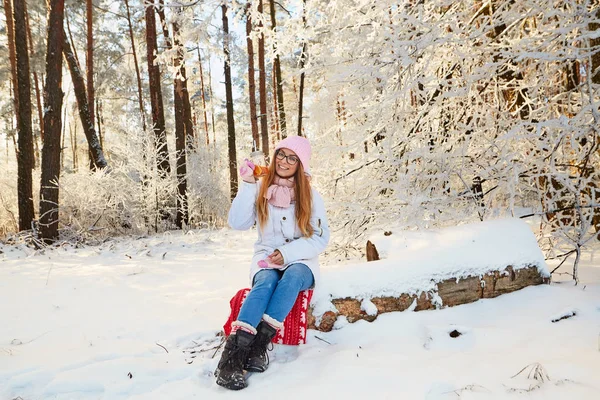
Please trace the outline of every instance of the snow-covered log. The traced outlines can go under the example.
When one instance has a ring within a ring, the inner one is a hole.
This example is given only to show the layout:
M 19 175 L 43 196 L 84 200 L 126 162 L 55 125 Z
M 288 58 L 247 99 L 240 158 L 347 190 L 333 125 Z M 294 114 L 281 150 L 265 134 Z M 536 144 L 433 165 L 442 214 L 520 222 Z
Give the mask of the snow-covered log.
M 392 235 L 388 231 L 383 236 L 370 238 L 370 242 L 377 247 L 381 260 L 377 261 L 323 270 L 323 284 L 315 292 L 309 316 L 309 328 L 329 332 L 340 317 L 352 323 L 358 320 L 374 321 L 379 314 L 395 311 L 419 311 L 469 303 L 485 298 L 492 298 L 530 286 L 549 282 L 550 276 L 534 235 L 524 222 L 514 219 L 482 222 L 481 223 L 425 232 L 404 232 Z

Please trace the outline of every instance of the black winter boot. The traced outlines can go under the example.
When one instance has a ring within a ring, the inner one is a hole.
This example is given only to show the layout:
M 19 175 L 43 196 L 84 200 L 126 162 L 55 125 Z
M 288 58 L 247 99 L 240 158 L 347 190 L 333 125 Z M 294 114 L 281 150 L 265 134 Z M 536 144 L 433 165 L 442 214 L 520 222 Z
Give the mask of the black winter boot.
M 244 378 L 243 368 L 252 344 L 255 339 L 255 335 L 240 329 L 236 333 L 229 336 L 226 342 L 224 350 L 215 372 L 216 382 L 219 385 L 231 390 L 239 390 L 248 386 Z
M 269 363 L 268 350 L 268 346 L 277 333 L 277 329 L 273 327 L 264 321 L 261 321 L 257 327 L 257 333 L 256 338 L 252 344 L 248 356 L 244 369 L 253 372 L 264 372 L 268 367 Z

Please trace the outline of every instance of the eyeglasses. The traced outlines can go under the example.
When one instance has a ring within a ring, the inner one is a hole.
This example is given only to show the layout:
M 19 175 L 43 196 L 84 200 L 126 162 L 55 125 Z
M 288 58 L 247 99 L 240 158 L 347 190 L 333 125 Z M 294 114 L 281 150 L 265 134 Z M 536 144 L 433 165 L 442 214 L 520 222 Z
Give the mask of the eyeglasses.
M 279 150 L 277 151 L 276 157 L 278 160 L 282 160 L 286 159 L 286 162 L 291 165 L 296 165 L 299 160 L 299 158 L 297 156 L 293 155 L 286 155 L 283 151 Z

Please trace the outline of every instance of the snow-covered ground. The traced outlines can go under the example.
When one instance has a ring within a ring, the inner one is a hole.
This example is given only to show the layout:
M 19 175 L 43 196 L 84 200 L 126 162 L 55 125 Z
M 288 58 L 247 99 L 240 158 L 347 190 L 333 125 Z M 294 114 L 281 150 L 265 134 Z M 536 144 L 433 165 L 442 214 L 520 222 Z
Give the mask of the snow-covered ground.
M 276 346 L 268 372 L 249 376 L 249 388 L 234 393 L 215 385 L 212 375 L 218 356 L 212 359 L 219 337 L 215 337 L 229 314 L 229 299 L 239 288 L 247 287 L 247 274 L 255 233 L 222 230 L 171 233 L 150 238 L 116 240 L 97 247 L 65 248 L 39 253 L 26 248 L 0 247 L 0 400 L 85 399 L 143 399 L 284 398 L 458 399 L 600 399 L 600 247 L 586 251 L 582 261 L 580 286 L 567 282 L 527 288 L 519 292 L 466 305 L 434 311 L 392 313 L 379 316 L 374 323 L 339 324 L 341 328 L 328 333 L 310 331 L 307 345 L 299 347 Z M 343 277 L 344 264 L 325 265 L 322 278 Z M 551 322 L 574 310 L 575 317 Z M 457 330 L 463 334 L 453 339 L 448 332 Z M 208 349 L 193 356 L 188 349 Z

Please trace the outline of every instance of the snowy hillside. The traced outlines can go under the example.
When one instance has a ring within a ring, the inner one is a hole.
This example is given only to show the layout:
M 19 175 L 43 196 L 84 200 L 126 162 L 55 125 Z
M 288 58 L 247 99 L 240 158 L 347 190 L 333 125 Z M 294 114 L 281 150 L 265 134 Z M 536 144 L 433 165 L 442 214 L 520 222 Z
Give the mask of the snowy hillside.
M 359 321 L 328 333 L 310 331 L 307 345 L 297 348 L 278 346 L 272 354 L 272 365 L 266 373 L 250 375 L 248 388 L 236 394 L 216 385 L 212 376 L 219 355 L 212 359 L 219 338 L 215 336 L 229 315 L 229 299 L 239 288 L 247 287 L 247 272 L 254 234 L 225 230 L 167 234 L 149 238 L 121 240 L 95 247 L 67 248 L 37 253 L 25 248 L 0 247 L 0 400 L 176 399 L 269 398 L 304 399 L 308 398 L 439 399 L 597 399 L 600 395 L 600 342 L 600 266 L 597 249 L 584 254 L 579 287 L 569 282 L 531 287 L 515 293 L 462 306 L 435 311 L 388 313 L 371 323 Z M 343 286 L 344 268 L 357 268 L 338 264 L 324 267 L 323 279 L 336 277 L 335 286 Z M 574 310 L 575 317 L 551 322 Z M 448 334 L 455 330 L 462 334 L 454 339 Z M 539 363 L 536 378 L 530 371 Z M 191 354 L 190 348 L 206 351 Z

